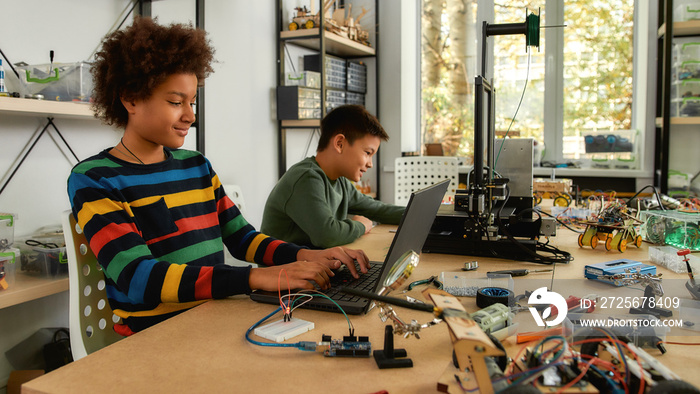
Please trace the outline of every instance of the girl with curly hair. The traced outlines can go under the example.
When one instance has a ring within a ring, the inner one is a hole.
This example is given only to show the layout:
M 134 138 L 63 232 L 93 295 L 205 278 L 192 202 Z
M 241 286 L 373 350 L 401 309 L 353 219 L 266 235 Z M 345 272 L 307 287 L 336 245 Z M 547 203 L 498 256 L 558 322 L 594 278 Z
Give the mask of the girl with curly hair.
M 361 271 L 366 272 L 369 263 L 364 252 L 340 247 L 322 250 L 307 249 L 272 238 L 257 231 L 244 219 L 236 205 L 227 197 L 220 181 L 208 160 L 198 152 L 180 149 L 195 118 L 193 107 L 196 101 L 197 88 L 213 70 L 214 51 L 203 30 L 180 24 L 162 26 L 148 18 L 137 18 L 130 27 L 106 36 L 92 69 L 95 85 L 93 110 L 103 122 L 124 129 L 123 137 L 116 146 L 108 148 L 76 165 L 68 178 L 68 192 L 73 212 L 105 274 L 107 295 L 113 312 L 124 322 L 114 327 L 123 336 L 139 331 L 210 299 L 248 293 L 256 289 L 277 291 L 280 270 L 284 268 L 293 288 L 313 288 L 312 280 L 322 288 L 328 287 L 331 270 L 345 264 L 356 277 L 355 260 L 359 262 Z M 224 245 L 236 258 L 263 265 L 264 268 L 235 267 L 224 264 Z

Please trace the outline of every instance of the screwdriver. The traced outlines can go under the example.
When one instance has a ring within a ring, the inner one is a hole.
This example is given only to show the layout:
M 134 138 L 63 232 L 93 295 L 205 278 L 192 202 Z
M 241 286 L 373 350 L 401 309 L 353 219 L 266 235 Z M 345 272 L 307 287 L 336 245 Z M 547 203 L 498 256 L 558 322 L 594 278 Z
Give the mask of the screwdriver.
M 512 276 L 513 277 L 525 276 L 529 274 L 530 273 L 535 273 L 550 272 L 554 270 L 550 269 L 538 269 L 534 270 L 522 269 L 516 269 L 514 270 L 509 270 L 493 271 L 487 272 L 487 275 L 492 274 L 508 274 Z

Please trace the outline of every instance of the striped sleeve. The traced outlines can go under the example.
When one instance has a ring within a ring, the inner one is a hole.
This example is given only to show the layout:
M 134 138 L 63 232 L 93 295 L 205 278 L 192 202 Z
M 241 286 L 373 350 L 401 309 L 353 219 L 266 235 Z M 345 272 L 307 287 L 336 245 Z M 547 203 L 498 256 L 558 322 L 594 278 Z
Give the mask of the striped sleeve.
M 216 191 L 217 209 L 221 225 L 223 241 L 233 256 L 237 259 L 268 266 L 286 264 L 297 260 L 296 256 L 301 247 L 294 244 L 284 242 L 256 231 L 254 227 L 247 222 L 237 207 L 226 194 L 216 174 L 212 183 Z

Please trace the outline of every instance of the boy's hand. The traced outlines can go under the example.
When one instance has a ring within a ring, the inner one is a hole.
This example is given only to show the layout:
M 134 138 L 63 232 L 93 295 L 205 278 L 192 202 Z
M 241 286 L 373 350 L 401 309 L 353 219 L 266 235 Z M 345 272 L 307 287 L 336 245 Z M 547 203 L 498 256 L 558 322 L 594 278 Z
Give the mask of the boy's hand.
M 358 278 L 359 275 L 355 266 L 356 261 L 359 265 L 361 273 L 367 273 L 370 267 L 369 260 L 364 251 L 360 250 L 351 249 L 344 247 L 334 247 L 329 249 L 319 250 L 303 249 L 298 252 L 297 257 L 298 260 L 304 260 L 318 262 L 325 264 L 332 269 L 339 268 L 338 261 L 347 266 L 353 277 Z
M 331 270 L 333 265 L 324 262 L 302 261 L 282 265 L 262 268 L 252 268 L 249 277 L 249 285 L 252 290 L 259 289 L 269 291 L 277 291 L 280 285 L 286 289 L 287 285 L 287 277 L 289 280 L 289 287 L 292 289 L 306 289 L 313 290 L 315 286 L 309 281 L 313 281 L 322 289 L 326 289 L 330 287 L 329 278 L 334 275 Z M 334 261 L 335 268 L 340 268 L 340 262 Z M 286 275 L 280 272 L 284 268 Z
M 373 227 L 373 224 L 371 220 L 363 216 L 359 215 L 354 215 L 356 216 L 351 217 L 351 220 L 357 221 L 361 223 L 365 226 L 365 234 L 369 233 Z

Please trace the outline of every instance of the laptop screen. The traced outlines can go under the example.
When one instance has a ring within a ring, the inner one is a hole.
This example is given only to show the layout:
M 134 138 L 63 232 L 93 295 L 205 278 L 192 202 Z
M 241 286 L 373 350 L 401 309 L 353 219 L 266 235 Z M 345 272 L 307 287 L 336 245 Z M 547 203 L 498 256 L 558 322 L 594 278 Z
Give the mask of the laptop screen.
M 412 193 L 412 194 L 386 257 L 385 262 L 386 267 L 383 271 L 375 291 L 379 290 L 383 286 L 385 278 L 390 269 L 406 251 L 412 250 L 420 254 L 424 243 L 426 239 L 441 203 L 450 183 L 448 179 Z

